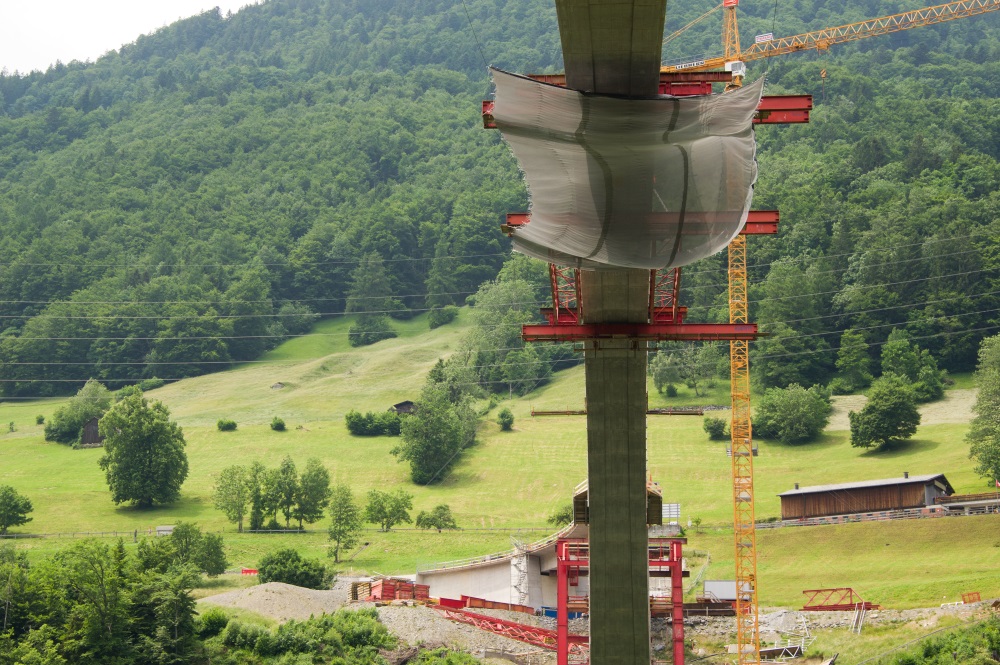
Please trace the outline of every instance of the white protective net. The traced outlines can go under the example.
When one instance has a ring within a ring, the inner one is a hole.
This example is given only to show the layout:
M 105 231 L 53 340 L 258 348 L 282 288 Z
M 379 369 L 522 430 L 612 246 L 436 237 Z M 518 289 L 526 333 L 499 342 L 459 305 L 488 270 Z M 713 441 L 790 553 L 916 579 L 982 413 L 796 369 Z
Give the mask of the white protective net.
M 524 172 L 531 199 L 531 222 L 515 231 L 513 249 L 548 262 L 588 269 L 667 268 L 685 265 L 724 249 L 745 224 L 757 172 L 752 122 L 762 94 L 763 79 L 726 94 L 680 98 L 630 99 L 586 94 L 493 69 L 496 90 L 493 117 Z

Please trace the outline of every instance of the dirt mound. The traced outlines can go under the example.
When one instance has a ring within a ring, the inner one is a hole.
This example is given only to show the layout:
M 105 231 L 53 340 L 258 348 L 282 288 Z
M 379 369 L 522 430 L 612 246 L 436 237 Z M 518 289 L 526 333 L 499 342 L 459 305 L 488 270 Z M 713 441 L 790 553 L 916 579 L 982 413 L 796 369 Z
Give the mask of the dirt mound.
M 517 653 L 534 650 L 531 646 L 468 625 L 452 622 L 434 610 L 420 606 L 394 605 L 377 607 L 380 621 L 404 643 L 392 657 L 406 663 L 409 645 L 422 645 L 428 648 L 444 645 L 477 654 L 485 649 L 500 650 Z M 197 603 L 244 609 L 283 622 L 291 619 L 304 620 L 310 616 L 333 612 L 347 604 L 351 579 L 345 578 L 337 581 L 332 590 L 324 591 L 307 589 L 287 584 L 274 582 L 219 594 L 201 599 Z M 372 603 L 354 603 L 349 604 L 350 609 L 373 607 Z M 536 622 L 535 617 L 520 615 L 528 623 Z
M 290 619 L 303 620 L 315 615 L 333 612 L 347 603 L 347 594 L 345 589 L 336 587 L 332 590 L 313 590 L 276 582 L 271 582 L 241 590 L 228 592 L 204 598 L 197 602 L 248 610 L 283 622 Z

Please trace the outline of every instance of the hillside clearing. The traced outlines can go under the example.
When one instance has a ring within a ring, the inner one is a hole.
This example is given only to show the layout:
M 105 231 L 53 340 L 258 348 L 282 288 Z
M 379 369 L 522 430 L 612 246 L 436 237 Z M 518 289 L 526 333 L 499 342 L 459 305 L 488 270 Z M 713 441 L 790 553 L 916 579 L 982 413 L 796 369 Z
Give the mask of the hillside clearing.
M 938 401 L 919 405 L 922 425 L 955 424 L 968 424 L 974 416 L 972 409 L 975 403 L 977 391 L 973 388 L 956 388 L 945 392 L 944 398 Z M 860 411 L 868 401 L 864 395 L 845 395 L 832 397 L 833 411 L 825 431 L 850 431 L 850 424 L 848 416 L 849 411 Z

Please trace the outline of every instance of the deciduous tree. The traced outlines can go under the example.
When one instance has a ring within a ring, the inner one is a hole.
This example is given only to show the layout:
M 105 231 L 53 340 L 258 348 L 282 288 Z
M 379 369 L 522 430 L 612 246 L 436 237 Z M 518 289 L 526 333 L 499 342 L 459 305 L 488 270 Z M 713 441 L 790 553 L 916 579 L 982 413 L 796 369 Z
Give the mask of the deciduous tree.
M 418 484 L 425 485 L 440 480 L 446 470 L 455 460 L 466 443 L 467 432 L 454 405 L 450 402 L 447 388 L 442 384 L 431 383 L 424 387 L 416 411 L 402 422 L 402 442 L 391 451 L 401 461 L 409 461 L 411 470 L 411 479 Z M 473 415 L 472 422 L 477 422 Z
M 296 504 L 293 511 L 293 517 L 299 521 L 299 527 L 303 528 L 303 522 L 311 524 L 322 518 L 331 494 L 329 472 L 317 458 L 310 458 L 300 477 L 296 497 Z
M 127 397 L 110 409 L 99 422 L 99 431 L 104 438 L 104 454 L 98 462 L 104 472 L 115 503 L 129 502 L 146 509 L 156 503 L 170 503 L 178 498 L 181 486 L 188 475 L 188 463 L 185 451 L 185 441 L 180 427 L 170 419 L 167 407 L 158 401 L 148 402 L 140 392 Z
M 373 489 L 368 492 L 368 502 L 365 508 L 365 518 L 367 522 L 379 524 L 382 531 L 387 532 L 395 525 L 401 523 L 411 523 L 412 521 L 408 511 L 412 509 L 412 496 L 401 489 L 391 493 Z
M 0 535 L 5 535 L 10 527 L 22 526 L 33 519 L 26 515 L 34 510 L 32 504 L 28 498 L 21 495 L 11 486 L 4 485 L 0 487 Z
M 243 531 L 244 518 L 251 503 L 253 489 L 251 485 L 251 478 L 249 469 L 241 465 L 233 465 L 223 469 L 216 482 L 213 498 L 216 508 L 224 512 L 229 521 L 237 524 L 239 533 Z
M 355 502 L 350 487 L 345 484 L 338 484 L 332 488 L 329 504 L 329 512 L 331 519 L 329 530 L 329 539 L 331 543 L 329 550 L 335 562 L 339 562 L 340 550 L 348 550 L 354 547 L 358 540 L 362 524 L 361 510 Z
M 764 438 L 776 440 L 785 444 L 802 443 L 816 438 L 827 424 L 832 410 L 829 393 L 817 385 L 808 389 L 794 383 L 785 388 L 771 388 L 766 390 L 755 405 L 753 422 L 754 432 Z
M 452 514 L 449 505 L 442 504 L 435 507 L 431 512 L 421 511 L 418 515 L 416 521 L 416 527 L 422 529 L 436 529 L 440 531 L 445 529 L 454 530 L 459 528 Z
M 891 442 L 910 438 L 915 434 L 921 418 L 916 406 L 916 399 L 912 386 L 903 378 L 894 374 L 888 374 L 875 381 L 868 392 L 868 402 L 860 412 L 849 412 L 852 446 L 866 448 L 879 448 Z

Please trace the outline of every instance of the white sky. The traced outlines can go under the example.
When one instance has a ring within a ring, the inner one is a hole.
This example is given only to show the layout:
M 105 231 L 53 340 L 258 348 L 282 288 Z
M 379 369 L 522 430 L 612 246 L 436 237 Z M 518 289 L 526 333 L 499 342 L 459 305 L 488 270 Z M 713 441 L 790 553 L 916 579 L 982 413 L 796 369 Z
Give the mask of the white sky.
M 15 71 L 27 73 L 34 69 L 45 70 L 57 60 L 67 63 L 73 60 L 93 61 L 108 51 L 134 41 L 140 34 L 147 34 L 178 20 L 218 6 L 224 15 L 229 11 L 235 12 L 243 6 L 254 4 L 254 0 L 0 0 L 0 70 L 6 68 L 9 74 Z

